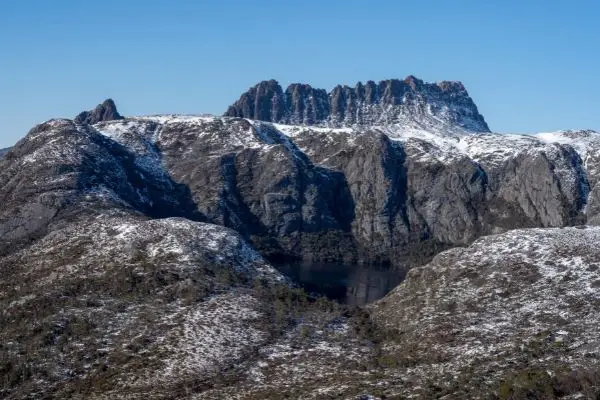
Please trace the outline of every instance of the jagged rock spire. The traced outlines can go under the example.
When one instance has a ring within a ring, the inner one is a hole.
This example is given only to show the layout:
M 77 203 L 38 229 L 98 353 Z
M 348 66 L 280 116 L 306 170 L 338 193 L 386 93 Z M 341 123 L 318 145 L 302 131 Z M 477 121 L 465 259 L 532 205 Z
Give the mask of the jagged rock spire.
M 112 99 L 107 99 L 102 103 L 97 106 L 94 110 L 86 111 L 82 112 L 75 117 L 74 122 L 81 124 L 94 124 L 103 121 L 118 120 L 123 118 L 118 112 L 115 104 Z

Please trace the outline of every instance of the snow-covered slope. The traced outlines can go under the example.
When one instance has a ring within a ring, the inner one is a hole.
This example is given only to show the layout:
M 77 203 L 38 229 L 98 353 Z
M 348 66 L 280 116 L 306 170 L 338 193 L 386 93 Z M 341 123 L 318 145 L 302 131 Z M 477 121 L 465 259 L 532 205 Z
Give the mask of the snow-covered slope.
M 588 161 L 595 161 L 594 157 L 600 148 L 600 133 L 591 130 L 571 131 L 573 130 L 528 135 L 524 134 L 478 133 L 456 126 L 447 126 L 443 123 L 422 127 L 401 123 L 381 125 L 372 125 L 367 127 L 353 126 L 338 128 L 298 125 L 289 125 L 259 121 L 247 120 L 258 132 L 263 127 L 267 126 L 293 139 L 309 135 L 329 135 L 333 141 L 337 136 L 345 135 L 347 140 L 351 142 L 358 136 L 368 133 L 374 134 L 383 133 L 391 139 L 416 148 L 425 149 L 440 161 L 465 156 L 476 162 L 501 163 L 518 155 L 550 150 L 554 144 L 573 146 L 584 162 L 585 167 L 589 168 Z M 158 145 L 165 141 L 179 139 L 160 136 L 160 130 L 171 127 L 184 127 L 191 134 L 207 136 L 215 134 L 218 127 L 231 125 L 237 119 L 226 117 L 169 114 L 163 115 L 132 117 L 122 120 L 102 122 L 94 126 L 101 133 L 138 152 L 142 149 L 139 142 L 141 140 L 148 144 Z M 279 144 L 262 137 L 256 137 L 257 132 L 249 130 L 222 138 L 224 146 L 256 148 Z M 152 125 L 152 130 L 148 130 L 148 124 L 158 124 L 158 128 Z

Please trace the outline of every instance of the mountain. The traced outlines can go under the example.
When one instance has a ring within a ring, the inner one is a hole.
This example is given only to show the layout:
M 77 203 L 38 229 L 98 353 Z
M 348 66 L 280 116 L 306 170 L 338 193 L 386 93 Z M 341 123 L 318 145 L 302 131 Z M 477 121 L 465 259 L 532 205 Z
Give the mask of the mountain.
M 245 93 L 226 111 L 225 116 L 238 117 L 270 122 L 298 125 L 337 127 L 358 125 L 363 126 L 387 125 L 396 123 L 422 128 L 444 125 L 449 130 L 459 127 L 472 132 L 489 132 L 488 126 L 461 82 L 445 81 L 432 84 L 424 82 L 412 75 L 403 80 L 393 79 L 377 82 L 369 81 L 364 84 L 359 82 L 353 87 L 338 85 L 329 93 L 323 89 L 316 89 L 307 84 L 290 84 L 284 92 L 278 82 L 274 80 L 260 82 Z
M 151 216 L 180 216 L 230 227 L 238 231 L 269 259 L 300 258 L 309 260 L 402 262 L 407 257 L 427 255 L 449 246 L 465 244 L 482 235 L 520 227 L 546 227 L 576 225 L 597 219 L 597 173 L 593 166 L 600 147 L 596 132 L 557 132 L 554 137 L 487 134 L 450 135 L 404 128 L 401 124 L 382 127 L 336 129 L 273 124 L 236 118 L 179 116 L 156 116 L 131 118 L 82 126 L 65 121 L 54 122 L 53 134 L 65 141 L 80 141 L 88 137 L 96 143 L 95 148 L 81 142 L 82 153 L 72 149 L 68 154 L 87 154 L 91 161 L 77 161 L 87 169 L 78 180 L 88 185 L 111 189 L 126 205 Z M 14 163 L 15 172 L 27 176 L 54 173 L 41 161 L 28 164 Z M 49 154 L 68 150 L 59 140 L 50 144 Z M 13 150 L 25 147 L 28 153 L 33 136 Z M 15 216 L 18 221 L 30 220 L 28 216 Z M 81 174 L 80 166 L 74 166 L 77 176 Z M 0 224 L 4 230 L 11 218 Z M 40 189 L 39 183 L 27 196 Z M 27 168 L 44 170 L 35 173 Z
M 8 154 L 8 150 L 9 152 L 11 148 L 2 148 L 4 149 L 0 149 L 0 158 L 2 158 L 7 152 Z
M 256 118 L 170 115 L 122 117 L 111 100 L 72 119 L 54 119 L 36 126 L 0 160 L 0 397 L 7 398 L 285 398 L 525 398 L 585 398 L 599 395 L 597 355 L 598 257 L 594 244 L 598 242 L 600 134 L 592 131 L 566 131 L 528 135 L 501 135 L 490 132 L 461 83 L 427 84 L 412 78 L 403 81 L 403 91 L 365 88 L 358 119 L 349 118 L 316 91 L 305 98 L 306 86 L 287 89 L 280 101 L 276 81 L 255 91 L 275 105 Z M 281 261 L 342 263 L 375 262 L 409 270 L 406 280 L 385 298 L 365 308 L 349 308 L 301 290 L 274 268 Z M 321 114 L 299 112 L 310 97 Z
M 108 207 L 130 208 L 150 217 L 180 217 L 213 223 L 235 229 L 269 260 L 296 259 L 342 262 L 371 261 L 410 265 L 415 259 L 421 262 L 443 248 L 469 243 L 480 236 L 515 228 L 570 226 L 598 220 L 598 172 L 596 160 L 600 157 L 600 138 L 592 131 L 569 131 L 533 136 L 472 133 L 460 128 L 447 132 L 443 123 L 427 131 L 398 123 L 384 126 L 331 128 L 283 125 L 232 117 L 152 116 L 103 121 L 89 125 L 66 120 L 53 120 L 35 127 L 0 163 L 0 196 L 6 205 L 0 212 L 0 232 L 5 249 L 14 247 L 15 240 L 24 243 L 44 233 L 48 224 L 66 214 L 79 212 L 79 199 L 94 191 L 112 199 Z

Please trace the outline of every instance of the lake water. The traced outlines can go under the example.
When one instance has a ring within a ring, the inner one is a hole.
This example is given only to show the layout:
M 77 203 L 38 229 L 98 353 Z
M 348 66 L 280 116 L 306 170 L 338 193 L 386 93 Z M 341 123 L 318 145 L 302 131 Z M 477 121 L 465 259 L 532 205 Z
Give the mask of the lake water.
M 294 280 L 308 292 L 324 295 L 341 303 L 352 305 L 362 305 L 370 303 L 383 297 L 403 280 L 406 273 L 402 268 L 372 265 L 349 265 L 335 264 L 296 263 L 276 266 L 278 270 Z

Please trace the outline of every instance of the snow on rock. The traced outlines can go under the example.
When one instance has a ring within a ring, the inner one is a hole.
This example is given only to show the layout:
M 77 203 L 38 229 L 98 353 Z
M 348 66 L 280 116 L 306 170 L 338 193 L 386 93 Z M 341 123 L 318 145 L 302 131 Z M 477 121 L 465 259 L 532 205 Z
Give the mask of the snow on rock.
M 249 295 L 236 292 L 229 292 L 212 297 L 194 307 L 183 307 L 168 317 L 174 327 L 158 340 L 157 344 L 164 357 L 160 357 L 161 368 L 152 371 L 146 384 L 153 384 L 158 381 L 169 383 L 174 379 L 179 379 L 183 376 L 212 375 L 219 372 L 224 365 L 241 359 L 249 350 L 265 343 L 269 336 L 265 331 L 264 316 L 261 310 L 262 306 L 257 299 Z
M 54 225 L 49 233 L 26 248 L 0 257 L 3 274 L 0 278 L 0 303 L 6 321 L 35 311 L 35 318 L 27 321 L 25 332 L 20 324 L 9 324 L 0 331 L 3 355 L 14 360 L 30 348 L 37 348 L 27 356 L 46 374 L 36 376 L 34 386 L 59 392 L 67 379 L 109 379 L 112 385 L 108 398 L 118 398 L 123 391 L 153 387 L 159 382 L 165 387 L 180 387 L 186 380 L 219 374 L 269 338 L 270 323 L 264 311 L 269 307 L 252 289 L 256 278 L 271 284 L 287 284 L 287 280 L 271 266 L 236 232 L 220 226 L 179 218 L 149 219 L 138 214 L 116 209 L 98 215 L 81 215 L 75 220 Z M 41 345 L 39 335 L 45 335 L 47 345 Z M 123 371 L 115 375 L 113 367 Z M 18 342 L 9 338 L 19 335 Z
M 195 222 L 180 218 L 152 219 L 134 218 L 122 215 L 100 215 L 93 220 L 69 225 L 63 229 L 55 230 L 26 250 L 27 257 L 40 259 L 25 274 L 30 275 L 39 274 L 39 268 L 51 268 L 53 272 L 39 284 L 48 283 L 48 279 L 55 280 L 60 279 L 62 274 L 88 274 L 96 272 L 102 274 L 103 265 L 98 265 L 98 259 L 117 260 L 127 263 L 141 256 L 153 260 L 168 260 L 166 265 L 177 270 L 194 269 L 198 263 L 204 264 L 207 260 L 218 266 L 224 266 L 253 278 L 265 278 L 277 281 L 283 281 L 283 277 L 234 231 L 217 225 Z M 52 256 L 64 245 L 75 247 L 82 245 L 78 251 L 82 254 L 68 263 L 56 265 Z
M 597 312 L 600 301 L 600 228 L 595 227 L 515 230 L 503 234 L 484 237 L 465 248 L 457 248 L 440 253 L 429 265 L 411 270 L 403 283 L 374 307 L 376 318 L 379 323 L 400 333 L 403 340 L 391 346 L 401 346 L 404 341 L 416 340 L 417 345 L 412 351 L 414 357 L 435 354 L 436 363 L 422 367 L 434 369 L 438 373 L 458 373 L 469 368 L 490 374 L 490 378 L 510 364 L 536 366 L 552 368 L 557 365 L 576 367 L 587 367 L 594 364 L 600 355 L 600 317 Z M 532 351 L 537 355 L 529 359 Z M 494 365 L 493 372 L 486 371 Z
M 531 135 L 487 133 L 477 133 L 461 127 L 441 122 L 424 126 L 410 122 L 381 125 L 334 128 L 314 126 L 288 125 L 248 120 L 245 129 L 240 129 L 239 123 L 240 119 L 224 117 L 173 115 L 162 115 L 158 116 L 136 117 L 125 120 L 102 122 L 94 126 L 98 131 L 133 150 L 139 157 L 137 162 L 142 166 L 146 165 L 149 171 L 159 170 L 160 158 L 157 148 L 171 144 L 179 137 L 169 133 L 177 130 L 179 135 L 198 135 L 211 137 L 212 143 L 230 148 L 238 147 L 267 149 L 276 144 L 283 144 L 289 147 L 297 137 L 309 135 L 330 136 L 333 141 L 344 135 L 350 145 L 355 137 L 361 134 L 384 134 L 410 148 L 424 160 L 434 159 L 443 163 L 452 162 L 458 158 L 465 157 L 483 165 L 498 166 L 510 159 L 522 154 L 532 154 L 549 151 L 554 144 L 570 145 L 579 153 L 586 167 L 593 167 L 587 162 L 590 154 L 597 154 L 600 159 L 600 134 L 593 131 L 564 131 Z M 264 134 L 265 129 L 280 137 L 274 138 Z M 229 132 L 225 137 L 221 136 L 224 128 Z M 283 137 L 289 137 L 291 142 L 284 141 Z M 301 149 L 308 154 L 311 149 Z

